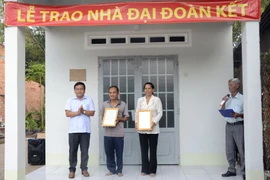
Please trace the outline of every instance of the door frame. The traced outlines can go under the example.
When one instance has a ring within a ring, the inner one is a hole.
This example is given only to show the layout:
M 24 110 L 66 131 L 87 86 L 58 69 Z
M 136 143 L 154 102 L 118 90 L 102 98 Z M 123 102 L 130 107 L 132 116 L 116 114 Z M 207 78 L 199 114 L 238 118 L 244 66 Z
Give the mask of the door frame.
M 103 90 L 102 93 L 103 87 L 103 71 L 102 67 L 103 63 L 103 60 L 110 59 L 134 59 L 134 68 L 139 68 L 140 64 L 137 62 L 141 62 L 142 57 L 143 58 L 160 57 L 172 57 L 174 63 L 173 67 L 175 68 L 173 69 L 174 73 L 173 76 L 175 88 L 174 91 L 174 111 L 177 111 L 174 113 L 175 125 L 174 124 L 175 131 L 175 141 L 174 139 L 175 147 L 175 152 L 174 157 L 175 157 L 174 161 L 169 164 L 179 164 L 180 162 L 180 128 L 179 124 L 180 118 L 180 112 L 179 103 L 180 99 L 179 92 L 180 88 L 179 87 L 179 69 L 178 65 L 179 57 L 178 55 L 141 55 L 135 56 L 137 55 L 131 56 L 126 55 L 124 56 L 98 56 L 98 61 L 99 79 L 98 77 L 99 82 L 98 89 L 100 93 L 99 92 L 98 98 L 100 103 L 99 112 L 99 121 L 98 125 L 100 129 L 99 134 L 99 164 L 106 164 L 105 160 L 103 160 L 103 157 L 105 157 L 104 146 L 104 142 L 103 138 L 104 138 L 102 131 L 102 123 L 100 115 L 100 109 L 103 102 Z M 141 97 L 140 93 L 136 93 L 135 88 L 134 91 L 134 98 L 137 99 Z M 161 132 L 165 133 L 169 131 L 168 128 L 160 128 Z M 139 71 L 134 71 L 134 76 L 143 75 L 140 73 L 137 72 Z M 142 89 L 142 80 L 139 80 L 139 86 L 138 88 Z M 136 101 L 134 106 L 136 110 Z M 100 151 L 103 150 L 103 152 Z

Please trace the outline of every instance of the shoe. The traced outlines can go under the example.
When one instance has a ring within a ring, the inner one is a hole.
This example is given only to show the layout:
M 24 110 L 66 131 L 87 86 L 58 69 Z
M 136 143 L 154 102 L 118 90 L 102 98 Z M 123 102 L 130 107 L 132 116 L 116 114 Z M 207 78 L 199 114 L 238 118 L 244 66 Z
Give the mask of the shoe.
M 153 173 L 152 173 L 151 172 L 149 176 L 152 178 L 153 178 L 157 175 Z
M 122 177 L 124 175 L 121 173 L 116 174 L 120 177 Z
M 141 173 L 141 176 L 146 176 L 146 173 Z
M 222 174 L 222 177 L 225 177 L 236 176 L 236 173 L 235 173 L 228 171 L 224 174 Z
M 89 174 L 87 170 L 83 170 L 82 173 L 83 176 L 85 177 L 89 177 Z
M 75 177 L 75 172 L 70 172 L 68 177 L 71 179 Z
M 243 176 L 243 180 L 246 180 L 246 176 L 244 174 Z

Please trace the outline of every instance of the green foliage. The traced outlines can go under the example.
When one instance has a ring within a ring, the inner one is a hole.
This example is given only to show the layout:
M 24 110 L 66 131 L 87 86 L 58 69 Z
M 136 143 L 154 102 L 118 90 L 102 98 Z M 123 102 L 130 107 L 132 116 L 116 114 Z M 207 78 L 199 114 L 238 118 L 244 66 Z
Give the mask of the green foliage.
M 270 5 L 270 0 L 262 0 L 261 3 L 261 13 L 263 13 L 267 6 Z
M 45 64 L 45 32 L 42 28 L 38 27 L 26 27 L 25 32 L 25 38 L 26 62 L 26 68 L 27 68 L 33 63 Z
M 241 22 L 237 21 L 235 23 L 234 21 L 233 28 L 233 46 L 236 47 L 237 47 L 240 42 L 241 44 Z
M 27 69 L 26 67 L 26 80 L 29 81 L 33 81 L 37 82 L 41 85 L 45 85 L 45 63 L 41 63 L 33 62 L 35 63 L 31 63 Z
M 34 27 L 28 28 L 27 26 L 26 31 L 26 80 L 29 81 L 34 81 L 39 83 L 39 87 L 42 88 L 42 85 L 45 86 L 45 32 L 42 28 L 38 27 Z M 41 123 L 41 128 L 43 131 L 45 127 L 44 102 L 44 97 L 43 99 L 41 88 L 40 91 L 40 109 L 39 111 Z
M 26 130 L 35 131 L 39 128 L 37 121 L 35 120 L 33 116 L 35 114 L 32 112 L 30 112 L 26 114 L 25 124 Z
M 44 117 L 45 108 L 43 106 L 43 110 L 42 113 L 44 114 L 41 114 L 41 112 L 39 110 L 33 109 L 29 112 L 26 115 L 25 124 L 26 122 L 25 126 L 26 124 L 26 130 L 29 130 L 34 131 L 39 130 L 44 131 L 44 126 L 42 124 L 42 117 Z
M 234 21 L 233 28 L 233 46 L 236 47 L 237 47 L 240 42 L 241 44 L 241 22 L 237 21 L 235 23 Z M 262 0 L 261 3 L 261 13 L 265 12 L 264 11 L 267 7 L 268 6 L 270 5 L 270 0 Z
M 40 115 L 41 123 L 41 127 L 43 131 L 45 126 L 44 103 L 44 97 L 42 95 L 42 85 L 45 85 L 45 63 L 40 64 L 38 63 L 32 63 L 26 70 L 26 80 L 29 81 L 34 81 L 39 83 L 40 91 L 40 109 L 39 113 L 42 115 Z
M 34 81 L 39 83 L 40 91 L 40 107 L 39 111 L 36 111 L 35 114 L 37 117 L 37 114 L 41 123 L 41 129 L 44 130 L 45 128 L 45 117 L 44 113 L 45 111 L 44 98 L 42 95 L 42 85 L 45 85 L 45 63 L 39 64 L 41 63 L 32 63 L 26 70 L 26 80 L 29 81 Z

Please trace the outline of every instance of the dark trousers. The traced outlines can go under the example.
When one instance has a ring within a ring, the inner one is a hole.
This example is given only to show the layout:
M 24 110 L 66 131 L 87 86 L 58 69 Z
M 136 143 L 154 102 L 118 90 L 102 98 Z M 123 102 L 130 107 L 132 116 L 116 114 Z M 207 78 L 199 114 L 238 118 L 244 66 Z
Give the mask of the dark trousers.
M 123 165 L 123 157 L 124 141 L 124 137 L 112 137 L 104 136 L 104 145 L 106 156 L 107 167 L 110 172 L 114 174 L 118 173 L 122 173 Z M 117 163 L 117 168 L 116 166 Z M 116 162 L 115 161 L 116 158 Z M 116 157 L 115 156 L 116 154 Z
M 139 133 L 139 137 L 141 150 L 142 166 L 142 168 L 141 172 L 144 173 L 149 174 L 153 173 L 156 174 L 157 168 L 157 152 L 158 138 L 158 134 L 143 134 Z M 150 148 L 150 160 L 149 162 L 148 152 L 149 146 Z
M 236 147 L 238 151 L 239 152 L 241 165 L 241 170 L 242 174 L 245 174 L 245 161 L 244 142 L 244 125 L 242 124 L 236 125 L 232 125 L 226 124 L 226 153 L 227 159 L 229 166 L 228 171 L 235 173 L 236 171 L 235 167 L 236 165 Z
M 81 155 L 81 163 L 80 167 L 82 171 L 88 169 L 87 167 L 88 161 L 89 155 L 88 157 L 88 152 L 90 141 L 90 133 L 69 133 L 69 157 L 70 169 L 69 167 L 70 172 L 74 172 L 76 171 L 77 159 L 77 154 L 79 145 L 80 145 Z

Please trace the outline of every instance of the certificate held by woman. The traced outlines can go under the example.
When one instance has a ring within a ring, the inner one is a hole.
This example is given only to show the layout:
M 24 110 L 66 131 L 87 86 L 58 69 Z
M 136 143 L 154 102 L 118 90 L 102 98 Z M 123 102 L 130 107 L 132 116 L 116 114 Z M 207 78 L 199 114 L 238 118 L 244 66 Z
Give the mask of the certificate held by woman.
M 136 113 L 139 113 L 137 114 L 138 118 L 138 125 L 137 129 L 140 130 L 148 130 L 152 131 L 153 126 L 152 117 L 152 111 L 150 110 L 140 110 Z

